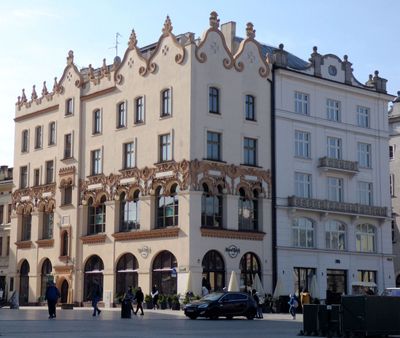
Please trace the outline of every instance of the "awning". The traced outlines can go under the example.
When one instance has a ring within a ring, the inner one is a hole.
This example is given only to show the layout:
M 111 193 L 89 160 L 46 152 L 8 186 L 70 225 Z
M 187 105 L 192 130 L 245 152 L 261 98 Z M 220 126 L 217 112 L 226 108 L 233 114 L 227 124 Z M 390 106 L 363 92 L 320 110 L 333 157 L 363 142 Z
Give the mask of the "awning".
M 377 287 L 376 283 L 372 282 L 368 282 L 356 281 L 357 282 L 352 282 L 352 286 L 369 287 Z
M 138 272 L 138 269 L 126 269 L 124 270 L 119 270 L 116 272 L 121 273 L 129 273 Z
M 154 272 L 169 272 L 173 270 L 173 268 L 163 268 L 159 269 L 153 269 Z
M 90 271 L 85 271 L 85 274 L 102 274 L 103 272 L 103 270 L 99 271 L 101 270 L 94 270 Z

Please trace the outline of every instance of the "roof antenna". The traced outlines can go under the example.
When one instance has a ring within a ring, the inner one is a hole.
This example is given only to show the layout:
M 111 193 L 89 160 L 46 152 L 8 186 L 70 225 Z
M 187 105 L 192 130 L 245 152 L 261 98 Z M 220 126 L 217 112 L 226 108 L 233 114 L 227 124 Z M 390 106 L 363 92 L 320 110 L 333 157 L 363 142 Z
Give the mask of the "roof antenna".
M 115 36 L 115 44 L 114 46 L 109 48 L 110 49 L 115 49 L 116 53 L 116 56 L 118 56 L 118 46 L 120 43 L 118 40 L 119 37 L 123 37 L 122 36 L 121 34 L 117 32 Z

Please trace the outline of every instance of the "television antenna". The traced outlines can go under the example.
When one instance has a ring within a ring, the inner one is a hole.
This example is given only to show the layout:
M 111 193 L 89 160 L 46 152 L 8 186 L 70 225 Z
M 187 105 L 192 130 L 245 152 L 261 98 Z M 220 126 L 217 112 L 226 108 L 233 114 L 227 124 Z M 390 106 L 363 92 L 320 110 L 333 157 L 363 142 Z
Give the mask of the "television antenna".
M 118 56 L 118 46 L 120 43 L 118 39 L 119 37 L 123 37 L 122 36 L 121 34 L 117 32 L 115 35 L 115 44 L 114 46 L 109 48 L 110 49 L 115 49 L 116 53 L 116 56 Z

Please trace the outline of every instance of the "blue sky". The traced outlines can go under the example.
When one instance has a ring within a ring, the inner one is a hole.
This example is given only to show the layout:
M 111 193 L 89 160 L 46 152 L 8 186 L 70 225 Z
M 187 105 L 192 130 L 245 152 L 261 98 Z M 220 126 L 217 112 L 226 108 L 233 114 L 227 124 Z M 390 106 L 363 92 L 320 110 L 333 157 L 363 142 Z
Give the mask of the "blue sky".
M 166 15 L 171 17 L 174 33 L 194 32 L 198 38 L 208 26 L 209 13 L 213 10 L 218 12 L 221 22 L 233 21 L 237 22 L 237 35 L 244 36 L 246 22 L 252 21 L 256 30 L 256 40 L 274 46 L 284 43 L 285 49 L 306 60 L 312 52 L 312 47 L 316 45 L 321 54 L 335 54 L 342 58 L 345 53 L 353 64 L 355 77 L 363 84 L 375 70 L 379 70 L 381 76 L 388 79 L 388 91 L 394 95 L 400 88 L 400 49 L 398 15 L 400 11 L 400 0 L 338 0 L 334 1 L 284 0 L 223 1 L 153 0 L 149 1 L 105 0 L 34 1 L 2 0 L 0 4 L 0 73 L 2 77 L 0 84 L 0 164 L 13 165 L 14 124 L 15 104 L 17 97 L 25 87 L 28 99 L 35 83 L 40 94 L 43 81 L 47 81 L 48 89 L 52 88 L 55 76 L 60 77 L 66 64 L 67 51 L 73 50 L 77 67 L 85 67 L 91 64 L 95 67 L 101 67 L 103 57 L 110 64 L 115 55 L 114 45 L 116 32 L 120 33 L 119 55 L 123 55 L 132 27 L 136 32 L 139 46 L 144 46 L 158 40 Z

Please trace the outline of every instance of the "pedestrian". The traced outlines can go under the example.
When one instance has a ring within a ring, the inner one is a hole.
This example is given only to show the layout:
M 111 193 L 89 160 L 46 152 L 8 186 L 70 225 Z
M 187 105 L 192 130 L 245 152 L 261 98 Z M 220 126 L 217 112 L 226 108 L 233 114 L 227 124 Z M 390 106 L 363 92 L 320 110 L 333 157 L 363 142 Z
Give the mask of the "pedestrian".
M 154 285 L 152 289 L 151 294 L 153 305 L 153 309 L 159 309 L 158 303 L 159 293 L 158 288 L 157 290 L 157 285 Z
M 133 286 L 130 286 L 127 291 L 124 298 L 125 298 L 125 300 L 129 302 L 130 308 L 133 313 L 134 309 L 133 311 L 132 301 L 133 303 L 135 296 L 133 293 Z
M 306 288 L 303 288 L 301 293 L 300 294 L 300 301 L 302 308 L 303 309 L 304 309 L 304 305 L 312 303 L 311 302 L 311 298 L 310 294 Z
M 207 286 L 202 286 L 202 291 L 201 289 L 202 297 L 203 297 L 209 294 L 209 292 L 207 288 L 205 287 Z
M 290 294 L 289 297 L 289 303 L 288 301 L 289 307 L 289 312 L 292 316 L 294 321 L 296 318 L 296 312 L 298 305 L 298 301 L 295 295 L 296 294 Z
M 136 316 L 140 308 L 141 312 L 141 315 L 144 315 L 143 308 L 142 304 L 144 300 L 144 295 L 141 289 L 141 287 L 138 287 L 137 292 L 136 290 L 135 298 L 137 302 L 137 307 L 135 312 L 134 313 Z
M 102 289 L 100 285 L 97 280 L 94 280 L 91 291 L 91 296 L 92 302 L 93 312 L 92 316 L 96 316 L 96 312 L 98 316 L 101 312 L 97 305 L 100 300 L 102 296 Z
M 60 296 L 60 292 L 52 281 L 49 281 L 47 287 L 45 296 L 45 300 L 47 300 L 49 316 L 49 320 L 50 319 L 56 318 L 56 306 L 58 299 Z
M 261 319 L 263 318 L 262 307 L 261 301 L 258 293 L 255 288 L 252 291 L 252 295 L 256 303 L 257 307 L 256 319 L 257 318 Z

